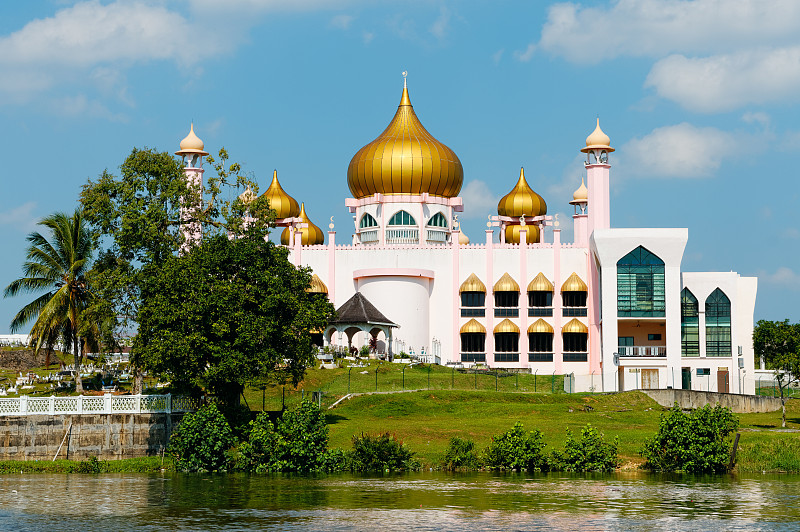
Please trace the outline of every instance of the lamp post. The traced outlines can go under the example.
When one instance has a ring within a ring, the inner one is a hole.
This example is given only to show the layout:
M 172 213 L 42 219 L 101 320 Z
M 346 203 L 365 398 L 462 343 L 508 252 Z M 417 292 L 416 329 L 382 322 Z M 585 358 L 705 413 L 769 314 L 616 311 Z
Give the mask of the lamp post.
M 404 372 L 407 366 L 408 365 L 404 365 L 402 369 L 402 388 L 403 392 L 405 388 L 404 385 Z
M 348 366 L 348 386 L 347 393 L 350 394 L 350 390 L 351 376 L 352 367 Z

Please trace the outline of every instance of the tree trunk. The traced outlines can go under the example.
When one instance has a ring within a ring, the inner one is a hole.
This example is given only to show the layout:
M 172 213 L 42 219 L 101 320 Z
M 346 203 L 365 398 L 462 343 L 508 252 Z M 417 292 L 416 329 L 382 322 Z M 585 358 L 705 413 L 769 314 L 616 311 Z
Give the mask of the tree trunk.
M 83 393 L 84 389 L 83 390 L 82 379 L 80 373 L 80 367 L 82 359 L 82 355 L 80 349 L 80 342 L 76 335 L 73 341 L 74 362 L 75 368 L 75 373 L 76 393 L 81 394 Z
M 133 367 L 133 372 L 134 378 L 132 388 L 132 394 L 137 395 L 142 394 L 143 390 L 143 375 L 141 371 L 137 367 Z
M 782 408 L 782 428 L 786 428 L 786 415 L 785 400 L 783 392 L 783 387 L 780 387 L 781 400 Z

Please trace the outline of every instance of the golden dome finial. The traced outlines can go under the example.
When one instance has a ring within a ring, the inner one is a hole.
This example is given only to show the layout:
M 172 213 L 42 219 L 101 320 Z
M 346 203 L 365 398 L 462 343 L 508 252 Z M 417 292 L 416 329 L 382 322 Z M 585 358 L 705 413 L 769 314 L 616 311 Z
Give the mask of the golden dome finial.
M 599 122 L 599 118 L 598 116 L 595 130 L 586 138 L 586 147 L 581 149 L 582 152 L 587 152 L 594 149 L 600 149 L 610 153 L 616 150 L 610 146 L 610 138 L 601 130 Z
M 190 132 L 180 143 L 180 150 L 175 155 L 184 155 L 194 153 L 201 155 L 208 155 L 208 153 L 204 151 L 204 143 L 195 133 L 193 129 L 193 121 L 190 126 Z
M 516 218 L 538 216 L 546 214 L 547 208 L 545 200 L 528 185 L 524 175 L 524 168 L 521 168 L 519 180 L 513 189 L 499 201 L 497 213 L 501 216 Z M 539 228 L 535 225 L 524 226 L 517 224 L 510 224 L 505 227 L 505 242 L 510 243 L 520 243 L 520 231 L 524 228 L 526 232 L 526 243 L 536 243 L 539 239 Z
M 286 193 L 282 188 L 278 180 L 277 174 L 277 170 L 274 170 L 272 182 L 269 187 L 261 196 L 268 199 L 270 209 L 275 210 L 277 219 L 297 217 L 300 213 L 300 208 L 297 201 Z
M 304 203 L 301 203 L 300 210 L 298 217 L 302 223 L 307 224 L 307 227 L 298 228 L 293 231 L 301 233 L 301 246 L 324 244 L 324 235 L 321 229 L 311 222 L 305 211 Z M 285 245 L 291 244 L 292 236 L 292 227 L 286 227 L 281 235 L 281 243 Z
M 451 149 L 433 137 L 421 124 L 412 107 L 405 81 L 402 97 L 395 115 L 388 127 L 374 140 L 360 149 L 351 160 L 347 171 L 349 189 L 355 198 L 360 199 L 379 193 L 386 195 L 419 195 L 423 193 L 443 197 L 456 197 L 460 191 L 463 181 L 463 170 L 460 160 Z

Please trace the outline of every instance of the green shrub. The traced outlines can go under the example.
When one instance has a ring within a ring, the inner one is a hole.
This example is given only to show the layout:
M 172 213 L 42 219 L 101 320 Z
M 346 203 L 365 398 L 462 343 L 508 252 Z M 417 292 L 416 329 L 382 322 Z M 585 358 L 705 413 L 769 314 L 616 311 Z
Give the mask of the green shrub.
M 482 466 L 481 461 L 476 450 L 474 441 L 453 436 L 450 440 L 442 462 L 442 468 L 449 471 L 464 470 L 474 470 L 478 469 Z
M 566 439 L 563 452 L 553 451 L 550 466 L 552 470 L 580 472 L 603 472 L 612 471 L 618 467 L 619 463 L 618 450 L 619 438 L 615 437 L 612 442 L 606 442 L 603 434 L 589 424 L 581 430 L 581 438 L 576 440 L 570 428 L 566 430 Z
M 315 404 L 309 401 L 303 401 L 295 410 L 286 410 L 274 426 L 263 412 L 250 424 L 247 439 L 238 449 L 239 456 L 237 461 L 240 469 L 258 472 L 306 472 L 323 470 L 325 465 L 325 456 L 328 440 L 328 429 L 324 415 Z
M 497 470 L 525 470 L 529 472 L 537 471 L 544 471 L 548 469 L 548 463 L 542 451 L 545 445 L 542 441 L 542 434 L 539 430 L 528 431 L 524 430 L 522 423 L 516 422 L 510 431 L 492 438 L 492 443 L 484 450 L 484 460 L 487 467 Z
M 333 448 L 325 451 L 322 458 L 322 465 L 321 469 L 326 472 L 341 472 L 350 470 L 350 454 L 346 451 L 340 448 Z
M 191 472 L 203 472 L 222 471 L 227 469 L 228 461 L 227 451 L 234 445 L 236 440 L 227 421 L 214 404 L 202 408 L 195 413 L 186 415 L 171 436 L 167 453 L 175 458 L 175 466 L 177 470 Z
M 647 460 L 643 467 L 656 471 L 682 471 L 696 473 L 721 473 L 729 470 L 730 446 L 729 436 L 738 429 L 738 420 L 729 409 L 718 406 L 713 408 L 707 405 L 688 414 L 684 413 L 677 404 L 661 417 L 659 432 L 645 441 L 641 454 Z
M 415 453 L 411 451 L 393 435 L 386 433 L 378 435 L 363 434 L 353 437 L 353 449 L 350 455 L 350 469 L 357 472 L 382 471 L 402 471 L 419 469 L 421 465 L 414 457 Z

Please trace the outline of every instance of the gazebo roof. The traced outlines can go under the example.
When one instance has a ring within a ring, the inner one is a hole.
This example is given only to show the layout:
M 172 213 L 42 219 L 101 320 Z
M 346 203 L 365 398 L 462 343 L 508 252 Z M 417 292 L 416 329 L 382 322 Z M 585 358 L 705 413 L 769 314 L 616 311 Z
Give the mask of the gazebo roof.
M 360 324 L 381 325 L 391 327 L 400 327 L 387 318 L 368 300 L 360 292 L 356 292 L 352 297 L 337 309 L 337 317 L 329 323 L 332 325 L 339 324 Z

